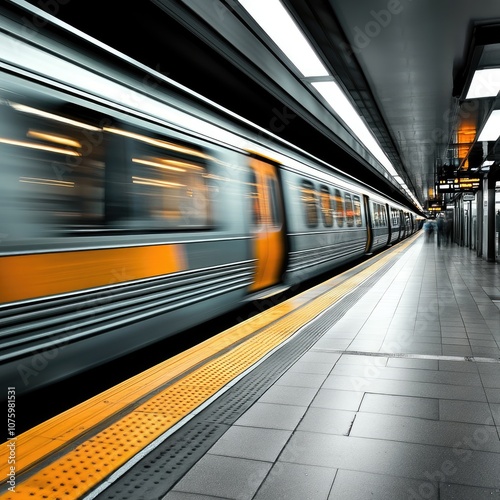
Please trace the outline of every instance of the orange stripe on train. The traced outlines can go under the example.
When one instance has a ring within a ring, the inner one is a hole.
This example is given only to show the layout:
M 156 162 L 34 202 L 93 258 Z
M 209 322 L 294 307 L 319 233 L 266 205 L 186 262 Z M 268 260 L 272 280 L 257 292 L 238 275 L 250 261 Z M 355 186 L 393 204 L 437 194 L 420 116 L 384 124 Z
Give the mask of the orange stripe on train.
M 185 270 L 187 266 L 183 247 L 179 245 L 157 245 L 151 246 L 94 250 L 86 250 L 0 257 L 0 302 L 8 302 L 41 297 L 113 284 L 168 274 L 173 272 Z

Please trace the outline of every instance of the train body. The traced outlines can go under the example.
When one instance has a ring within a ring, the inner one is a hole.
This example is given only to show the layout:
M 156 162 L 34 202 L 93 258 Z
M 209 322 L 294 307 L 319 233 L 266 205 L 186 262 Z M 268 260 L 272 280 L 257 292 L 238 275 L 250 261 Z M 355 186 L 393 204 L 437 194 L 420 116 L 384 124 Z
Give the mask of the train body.
M 308 155 L 145 69 L 129 71 L 96 58 L 65 42 L 61 27 L 48 33 L 29 31 L 15 15 L 2 13 L 0 22 L 0 110 L 0 284 L 0 379 L 5 387 L 14 385 L 20 394 L 38 388 L 153 343 L 229 311 L 244 301 L 266 296 L 400 241 L 416 230 L 416 214 Z

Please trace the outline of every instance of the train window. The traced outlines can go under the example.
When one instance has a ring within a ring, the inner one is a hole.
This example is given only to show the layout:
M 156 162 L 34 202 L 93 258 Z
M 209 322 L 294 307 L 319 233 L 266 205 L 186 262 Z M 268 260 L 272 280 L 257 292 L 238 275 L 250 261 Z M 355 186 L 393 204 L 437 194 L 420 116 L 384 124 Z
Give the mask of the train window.
M 380 216 L 380 223 L 382 227 L 386 227 L 387 226 L 386 221 L 386 213 L 384 205 L 380 204 L 379 206 Z
M 331 227 L 333 224 L 333 220 L 331 198 L 329 188 L 323 185 L 320 187 L 321 207 L 321 211 L 323 219 L 323 222 L 326 227 Z
M 128 180 L 128 217 L 132 224 L 139 223 L 143 229 L 200 229 L 208 227 L 211 223 L 209 209 L 206 161 L 208 157 L 199 149 L 152 136 L 145 131 L 132 132 L 110 127 L 106 131 L 124 138 L 126 146 L 129 169 Z
M 352 198 L 350 194 L 346 193 L 345 195 L 346 215 L 347 227 L 354 227 L 354 210 Z
M 281 212 L 279 206 L 279 192 L 277 183 L 276 179 L 272 178 L 268 178 L 268 188 L 269 196 L 270 212 L 271 222 L 275 227 L 279 227 L 281 224 Z
M 372 209 L 373 227 L 377 227 L 380 226 L 380 222 L 379 217 L 380 217 L 379 210 L 379 205 L 376 203 L 372 202 L 371 205 Z
M 70 110 L 38 103 L 29 105 L 4 101 L 0 105 L 0 153 L 3 174 L 0 192 L 5 230 L 15 237 L 53 235 L 72 231 L 98 227 L 104 223 L 104 153 L 102 129 L 96 124 L 91 124 L 76 106 Z
M 374 203 L 373 205 L 374 217 L 374 226 L 381 227 L 387 227 L 387 216 L 386 207 L 382 204 L 378 203 Z
M 392 208 L 391 207 L 392 225 L 393 227 L 397 227 L 400 225 L 399 218 L 399 214 L 397 210 Z
M 384 227 L 387 225 L 386 222 L 386 216 L 385 209 L 384 205 L 380 204 L 379 205 L 380 223 L 381 226 Z
M 353 197 L 354 203 L 354 215 L 355 223 L 357 227 L 361 227 L 363 223 L 362 222 L 362 221 L 361 201 L 358 195 Z
M 333 199 L 334 207 L 334 213 L 333 211 L 335 221 L 337 227 L 344 227 L 345 211 L 344 206 L 344 202 L 340 190 L 334 189 Z
M 262 222 L 261 211 L 256 175 L 253 169 L 250 169 L 250 182 L 249 184 L 250 188 L 251 210 L 251 214 L 252 218 L 251 223 L 254 227 L 260 226 Z
M 316 227 L 318 224 L 317 196 L 313 184 L 309 181 L 303 181 L 301 188 L 301 197 L 305 212 L 306 219 L 306 223 L 308 227 Z

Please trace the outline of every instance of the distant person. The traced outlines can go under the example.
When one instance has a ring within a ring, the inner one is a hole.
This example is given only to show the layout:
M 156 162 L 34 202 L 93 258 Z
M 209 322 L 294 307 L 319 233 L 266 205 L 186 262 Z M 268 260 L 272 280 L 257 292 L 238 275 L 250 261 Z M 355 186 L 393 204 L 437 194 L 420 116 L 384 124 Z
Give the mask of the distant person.
M 434 226 L 431 220 L 426 220 L 423 226 L 425 237 L 425 242 L 427 243 L 432 239 L 433 235 Z

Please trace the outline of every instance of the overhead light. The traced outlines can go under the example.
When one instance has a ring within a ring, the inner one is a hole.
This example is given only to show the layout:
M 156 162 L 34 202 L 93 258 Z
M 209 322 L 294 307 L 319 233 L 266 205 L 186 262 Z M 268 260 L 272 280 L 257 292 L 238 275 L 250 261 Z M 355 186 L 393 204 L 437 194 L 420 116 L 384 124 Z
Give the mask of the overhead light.
M 479 69 L 475 71 L 465 99 L 492 97 L 496 97 L 500 89 L 500 68 L 486 68 L 484 69 Z
M 396 171 L 368 128 L 342 90 L 335 81 L 325 81 L 323 82 L 312 82 L 312 84 L 318 91 L 341 119 L 345 122 L 352 131 L 365 146 L 377 159 L 392 176 L 398 175 Z
M 492 111 L 482 129 L 478 138 L 478 141 L 496 141 L 500 135 L 500 109 Z
M 487 160 L 482 163 L 482 167 L 486 167 L 490 166 L 495 163 L 494 162 L 493 160 Z
M 467 52 L 464 56 L 464 65 L 461 71 L 457 72 L 454 81 L 453 96 L 458 97 L 460 101 L 481 98 L 496 97 L 500 89 L 500 22 L 497 18 L 474 23 L 470 36 L 470 45 L 466 48 Z
M 305 77 L 328 76 L 328 72 L 319 58 L 302 32 L 283 5 L 279 0 L 240 0 L 240 3 L 290 60 L 301 73 Z

